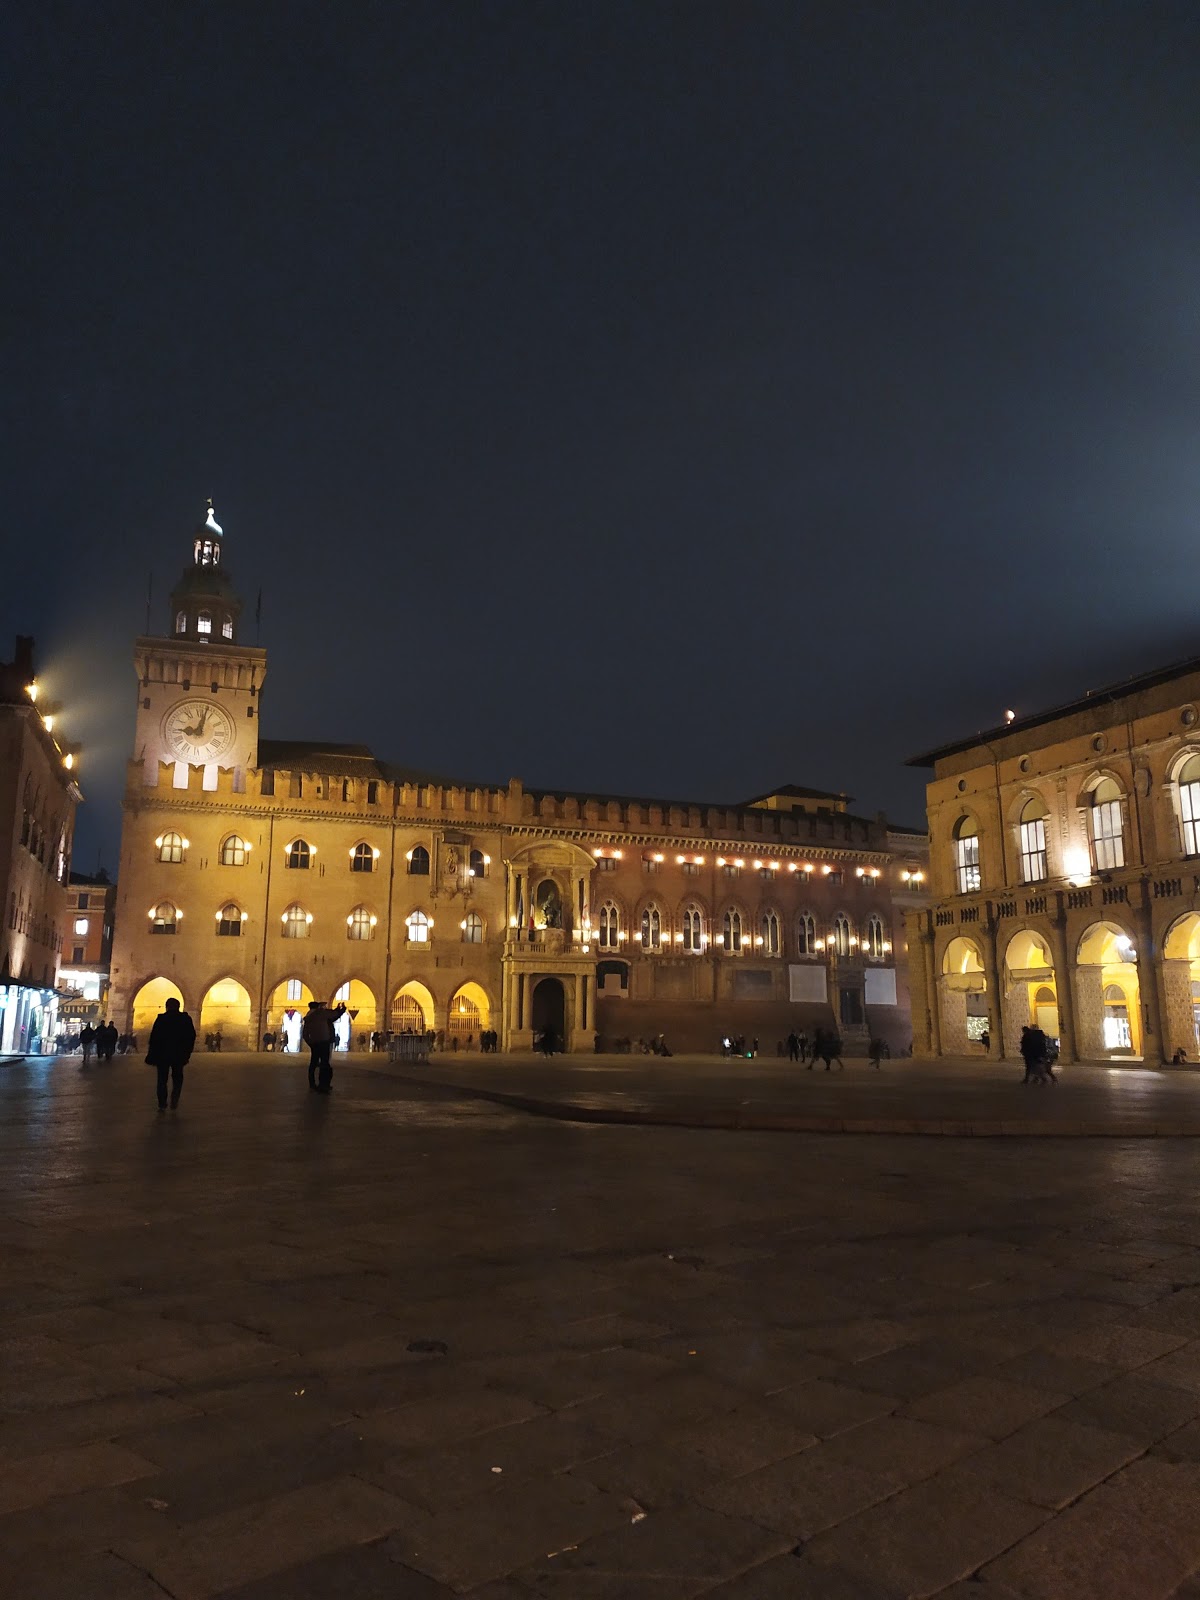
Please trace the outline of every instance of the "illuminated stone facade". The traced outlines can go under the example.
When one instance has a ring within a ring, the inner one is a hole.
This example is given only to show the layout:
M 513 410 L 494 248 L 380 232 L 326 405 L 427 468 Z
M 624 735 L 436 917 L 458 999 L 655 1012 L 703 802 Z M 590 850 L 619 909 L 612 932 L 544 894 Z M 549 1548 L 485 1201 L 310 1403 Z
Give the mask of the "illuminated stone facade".
M 791 1028 L 837 1027 L 852 1049 L 877 1033 L 898 1053 L 911 1040 L 900 908 L 920 892 L 925 837 L 848 813 L 845 797 L 792 788 L 731 806 L 468 784 L 381 762 L 367 748 L 260 740 L 258 717 L 267 653 L 238 643 L 238 607 L 220 560 L 220 536 L 211 517 L 194 539 L 194 565 L 172 597 L 172 635 L 137 640 L 138 720 L 125 800 L 111 1007 L 118 1024 L 142 1035 L 167 994 L 179 993 L 204 1035 L 219 1030 L 227 1047 L 291 1034 L 310 997 L 346 999 L 349 1041 L 357 1049 L 375 1030 L 434 1029 L 450 1048 L 479 1048 L 481 1030 L 495 1030 L 500 1048 L 525 1049 L 548 1028 L 573 1052 L 664 1034 L 672 1049 L 715 1049 L 721 1035 L 744 1034 L 770 1053 Z
M 37 691 L 31 638 L 18 638 L 13 662 L 0 664 L 0 836 L 8 842 L 0 857 L 0 903 L 5 911 L 0 950 L 0 1053 L 26 1053 L 52 1048 L 57 1025 L 56 989 L 62 945 L 62 929 L 76 809 L 81 795 L 72 775 L 73 754 L 58 743 L 53 733 L 55 711 Z
M 930 905 L 908 917 L 913 962 L 915 1047 L 918 1053 L 956 1055 L 981 1051 L 980 1034 L 989 1030 L 992 1054 L 1018 1056 L 1021 1028 L 1033 1022 L 1060 1039 L 1062 1059 L 1098 1061 L 1139 1056 L 1158 1064 L 1182 1049 L 1192 1061 L 1200 1051 L 1200 659 L 1148 674 L 932 752 L 912 763 L 929 767 Z

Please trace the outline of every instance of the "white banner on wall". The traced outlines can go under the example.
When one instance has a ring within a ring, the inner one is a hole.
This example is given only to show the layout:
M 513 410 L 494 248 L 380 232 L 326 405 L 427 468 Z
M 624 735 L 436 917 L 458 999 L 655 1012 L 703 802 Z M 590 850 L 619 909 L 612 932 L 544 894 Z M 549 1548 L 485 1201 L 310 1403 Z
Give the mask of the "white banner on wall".
M 789 983 L 789 1001 L 794 1002 L 825 1003 L 827 999 L 826 968 L 819 964 L 800 965 L 795 964 L 788 967 Z
M 864 997 L 867 1005 L 886 1005 L 895 1006 L 897 1002 L 896 979 L 895 968 L 874 968 L 868 967 L 865 971 Z

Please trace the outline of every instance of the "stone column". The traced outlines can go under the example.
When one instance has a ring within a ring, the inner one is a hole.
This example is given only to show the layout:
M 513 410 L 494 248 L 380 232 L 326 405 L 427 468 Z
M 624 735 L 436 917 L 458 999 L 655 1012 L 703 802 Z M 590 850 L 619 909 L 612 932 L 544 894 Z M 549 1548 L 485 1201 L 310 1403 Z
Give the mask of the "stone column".
M 1143 1058 L 1148 1065 L 1161 1065 L 1169 1059 L 1162 1023 L 1163 1010 L 1159 990 L 1159 965 L 1154 947 L 1150 881 L 1144 877 L 1139 882 L 1139 897 L 1135 912 L 1137 931 L 1137 961 L 1139 992 L 1143 1019 Z
M 1065 1063 L 1073 1063 L 1078 1059 L 1075 1024 L 1075 974 L 1074 961 L 1070 959 L 1066 934 L 1066 914 L 1063 895 L 1061 891 L 1055 893 L 1051 922 L 1051 938 L 1059 1013 L 1060 1037 L 1060 1060 Z
M 993 1051 L 998 1059 L 1006 1059 L 1006 1032 L 1004 1024 L 1002 997 L 999 978 L 998 945 L 998 927 L 993 903 L 989 900 L 986 904 L 986 921 L 984 947 L 984 961 L 989 1009 L 989 1025 Z
M 940 1057 L 942 1052 L 939 1006 L 939 994 L 934 951 L 933 930 L 927 913 L 922 918 L 919 936 L 919 941 L 923 951 L 923 962 L 926 980 L 926 1000 L 929 1019 L 929 1047 L 931 1056 Z

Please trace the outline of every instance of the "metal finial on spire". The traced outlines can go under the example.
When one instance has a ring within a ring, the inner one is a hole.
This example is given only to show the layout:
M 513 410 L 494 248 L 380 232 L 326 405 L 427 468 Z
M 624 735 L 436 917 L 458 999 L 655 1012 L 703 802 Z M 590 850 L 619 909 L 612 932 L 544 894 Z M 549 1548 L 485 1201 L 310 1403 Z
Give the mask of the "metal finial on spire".
M 223 530 L 216 520 L 213 506 L 213 502 L 210 497 L 207 501 L 207 516 L 205 526 L 219 535 L 223 535 Z

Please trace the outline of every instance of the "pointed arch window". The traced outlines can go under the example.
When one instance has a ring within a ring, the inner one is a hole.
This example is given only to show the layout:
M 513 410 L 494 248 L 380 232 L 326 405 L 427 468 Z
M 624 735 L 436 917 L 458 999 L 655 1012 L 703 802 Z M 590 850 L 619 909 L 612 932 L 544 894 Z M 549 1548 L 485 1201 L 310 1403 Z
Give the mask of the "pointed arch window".
M 1045 827 L 1046 805 L 1038 798 L 1031 798 L 1022 809 L 1019 827 L 1022 883 L 1031 884 L 1043 881 L 1047 878 L 1046 836 Z
M 882 960 L 886 952 L 886 943 L 884 926 L 879 914 L 873 913 L 867 919 L 865 939 L 866 954 L 873 960 Z
M 430 857 L 428 849 L 422 845 L 417 845 L 408 853 L 407 868 L 409 875 L 430 876 Z
M 182 634 L 186 633 L 187 627 L 187 616 L 185 611 L 181 610 L 176 613 L 175 624 L 175 630 L 176 634 Z
M 216 914 L 216 931 L 218 936 L 225 937 L 240 937 L 246 915 L 236 903 L 231 902 L 224 905 Z
M 370 873 L 374 871 L 378 851 L 366 842 L 359 842 L 351 852 L 351 871 L 361 873 Z
M 963 817 L 955 828 L 954 851 L 958 893 L 970 893 L 978 891 L 981 885 L 979 835 L 977 824 L 973 817 Z
M 282 915 L 282 937 L 289 939 L 298 939 L 307 938 L 313 917 L 303 907 L 293 904 Z
M 482 944 L 483 940 L 484 926 L 482 917 L 477 912 L 470 912 L 464 920 L 463 927 L 463 936 L 464 942 L 472 944 Z
M 237 834 L 229 835 L 223 842 L 220 849 L 219 860 L 220 864 L 231 866 L 245 866 L 250 849 L 246 840 Z
M 157 842 L 157 857 L 159 862 L 169 864 L 181 864 L 185 858 L 186 843 L 182 836 L 177 832 L 172 831 L 161 835 Z
M 620 915 L 617 906 L 609 900 L 600 907 L 598 923 L 598 945 L 601 950 L 616 951 L 619 945 Z
M 833 920 L 831 941 L 835 955 L 843 958 L 849 956 L 854 940 L 851 924 L 847 916 L 842 913 L 838 913 Z
M 489 859 L 482 850 L 472 849 L 469 854 L 469 876 L 474 879 L 481 880 L 488 876 Z
M 815 919 L 811 913 L 801 912 L 797 918 L 796 927 L 796 952 L 799 957 L 812 957 L 817 954 L 816 943 L 816 926 Z
M 656 952 L 661 949 L 662 931 L 662 915 L 657 905 L 651 904 L 642 911 L 640 939 L 641 947 L 645 952 Z
M 159 903 L 150 913 L 150 932 L 155 935 L 175 935 L 182 915 L 172 902 L 165 901 Z
M 287 868 L 295 870 L 309 870 L 313 849 L 305 839 L 295 839 L 287 846 L 285 861 Z
M 378 918 L 365 907 L 360 905 L 355 907 L 347 918 L 347 937 L 355 941 L 368 941 L 374 937 L 374 931 Z
M 704 948 L 703 917 L 701 910 L 696 905 L 690 905 L 683 912 L 682 943 L 685 953 L 700 954 Z
M 1105 871 L 1123 867 L 1125 863 L 1121 790 L 1112 778 L 1103 778 L 1092 791 L 1089 821 L 1094 864 L 1097 871 Z
M 760 917 L 759 939 L 762 955 L 769 957 L 779 957 L 781 953 L 780 926 L 778 914 L 773 910 L 767 910 Z
M 204 637 L 212 636 L 212 617 L 208 611 L 199 611 L 196 618 L 196 631 L 199 636 Z
M 224 640 L 232 640 L 233 636 L 233 624 L 232 617 L 226 613 L 223 619 L 221 632 Z
M 431 919 L 422 910 L 414 910 L 406 919 L 407 938 L 409 943 L 420 944 L 428 943 L 430 939 L 430 931 L 433 925 Z
M 735 909 L 729 909 L 724 913 L 722 931 L 722 943 L 724 951 L 731 954 L 742 952 L 742 920 L 740 912 Z

